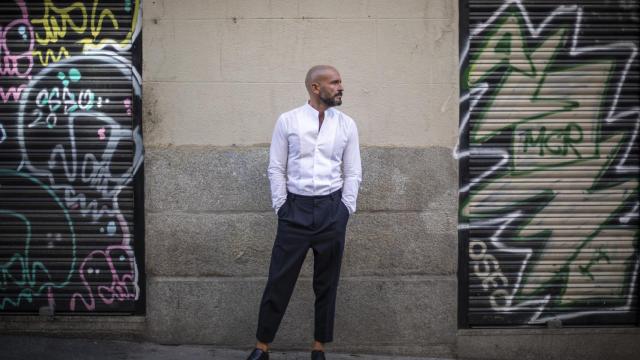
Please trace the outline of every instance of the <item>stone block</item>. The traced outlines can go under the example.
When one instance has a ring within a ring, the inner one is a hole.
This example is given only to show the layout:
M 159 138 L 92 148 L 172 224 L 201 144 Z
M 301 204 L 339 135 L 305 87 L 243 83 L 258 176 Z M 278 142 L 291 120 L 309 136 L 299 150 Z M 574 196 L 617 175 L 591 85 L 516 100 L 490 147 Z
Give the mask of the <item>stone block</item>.
M 394 82 L 398 83 L 429 83 L 431 80 L 428 66 L 430 54 L 430 35 L 427 31 L 428 20 L 404 20 L 379 20 L 376 27 L 377 35 L 377 45 L 378 71 L 380 75 L 380 80 L 384 83 Z
M 276 228 L 276 215 L 272 212 L 257 213 L 171 214 L 163 213 L 151 213 L 146 216 L 147 241 L 146 262 L 147 272 L 151 275 L 174 276 L 265 276 L 268 272 L 269 261 Z
M 413 274 L 442 275 L 450 275 L 455 273 L 457 261 L 456 225 L 455 218 L 445 212 L 433 211 L 423 212 L 370 212 L 356 213 L 350 220 L 345 247 L 342 272 L 346 276 L 357 276 L 370 275 L 389 276 Z
M 227 1 L 227 17 L 248 18 L 293 18 L 298 17 L 298 1 L 294 0 L 235 0 L 231 1 Z
M 378 0 L 369 0 L 369 12 L 371 16 L 378 18 L 392 18 L 403 19 L 414 18 L 437 19 L 444 19 L 453 17 L 456 9 L 457 11 L 457 2 L 449 0 L 402 0 L 398 1 Z
M 254 148 L 233 147 L 225 148 L 179 147 L 181 148 L 147 149 L 145 168 L 146 209 L 151 212 L 162 211 L 177 211 L 189 213 L 207 211 L 267 211 L 271 209 L 270 189 L 266 171 L 268 163 L 268 151 L 266 147 Z
M 229 3 L 234 2 L 229 0 L 189 0 L 188 2 L 177 0 L 153 0 L 153 1 L 143 1 L 144 17 L 148 19 L 156 18 L 175 19 L 220 19 L 227 17 Z
M 143 31 L 143 53 L 143 76 L 145 81 L 174 81 L 187 82 L 218 81 L 222 80 L 220 58 L 224 20 L 144 20 Z M 173 97 L 167 97 L 168 101 Z
M 358 125 L 358 130 L 362 129 L 361 143 L 400 147 L 409 146 L 421 147 L 426 146 L 440 146 L 453 147 L 457 136 L 458 121 L 451 121 L 452 117 L 457 115 L 458 95 L 456 89 L 443 85 L 386 83 L 372 90 L 370 103 L 367 107 L 354 109 L 353 115 Z M 393 144 L 404 144 L 399 146 Z
M 429 35 L 430 55 L 430 60 L 437 58 L 446 58 L 451 62 L 454 67 L 458 68 L 458 23 L 452 19 L 445 20 L 430 20 L 427 24 L 427 31 Z M 458 84 L 453 77 L 448 81 L 454 86 Z
M 300 84 L 258 84 L 207 82 L 148 82 L 144 84 L 143 109 L 145 124 L 150 123 L 150 130 L 145 125 L 145 146 L 156 145 L 209 145 L 228 146 L 244 144 L 264 144 L 270 142 L 272 131 L 281 109 L 289 109 L 303 105 L 306 100 L 299 88 Z
M 312 0 L 299 0 L 299 16 L 306 18 L 363 18 L 367 17 L 367 0 L 353 0 L 349 1 L 333 0 L 327 0 L 320 2 Z
M 449 149 L 436 147 L 432 148 L 398 148 L 370 147 L 362 151 L 363 173 L 363 180 L 361 184 L 358 207 L 363 210 L 418 210 L 427 209 L 432 210 L 439 209 L 453 216 L 453 210 L 457 205 L 457 182 L 451 179 L 457 179 L 457 163 L 452 157 Z

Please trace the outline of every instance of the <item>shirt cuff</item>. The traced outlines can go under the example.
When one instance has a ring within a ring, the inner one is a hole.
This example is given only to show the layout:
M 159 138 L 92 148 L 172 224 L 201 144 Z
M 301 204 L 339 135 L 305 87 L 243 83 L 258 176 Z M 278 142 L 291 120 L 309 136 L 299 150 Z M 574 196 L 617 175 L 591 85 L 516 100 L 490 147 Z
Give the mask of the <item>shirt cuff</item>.
M 274 205 L 275 213 L 277 214 L 280 208 L 284 205 L 286 201 L 286 197 L 282 200 L 281 200 L 280 204 L 279 204 L 275 206 Z
M 351 214 L 355 213 L 355 206 L 353 206 L 353 207 L 346 202 L 341 199 L 341 201 L 345 206 L 347 209 L 349 213 L 349 215 L 353 215 Z

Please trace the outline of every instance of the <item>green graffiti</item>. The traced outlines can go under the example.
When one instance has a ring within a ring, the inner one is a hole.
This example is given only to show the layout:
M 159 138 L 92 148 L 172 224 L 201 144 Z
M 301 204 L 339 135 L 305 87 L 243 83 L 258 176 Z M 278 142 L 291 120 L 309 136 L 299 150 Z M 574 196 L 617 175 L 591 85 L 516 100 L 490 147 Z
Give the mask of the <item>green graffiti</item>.
M 483 289 L 490 294 L 489 300 L 493 307 L 507 306 L 509 295 L 505 289 L 511 286 L 514 290 L 510 297 L 515 299 L 512 305 L 553 295 L 549 307 L 562 308 L 606 300 L 608 305 L 625 303 L 631 287 L 629 280 L 635 266 L 638 249 L 638 231 L 631 226 L 613 225 L 638 198 L 638 178 L 634 175 L 609 181 L 603 178 L 630 139 L 623 132 L 602 134 L 601 125 L 605 113 L 605 99 L 614 85 L 612 80 L 616 59 L 600 57 L 596 60 L 557 61 L 558 54 L 567 50 L 570 41 L 567 28 L 556 26 L 556 30 L 532 46 L 526 37 L 526 25 L 518 11 L 503 14 L 481 34 L 477 47 L 473 45 L 468 67 L 463 73 L 463 87 L 470 89 L 490 81 L 491 86 L 470 112 L 469 142 L 471 147 L 490 144 L 502 145 L 500 135 L 511 135 L 507 170 L 496 173 L 472 188 L 461 207 L 461 217 L 471 224 L 509 214 L 522 214 L 522 209 L 527 209 L 526 215 L 522 215 L 509 240 L 514 244 L 535 244 L 523 268 L 517 286 L 503 275 L 500 262 L 481 241 L 471 238 L 469 249 L 472 275 L 480 279 Z
M 75 68 L 71 68 L 69 71 L 69 76 L 72 82 L 76 82 L 80 80 L 81 78 L 81 74 L 79 70 Z
M 595 280 L 595 278 L 590 270 L 593 265 L 598 264 L 602 260 L 606 260 L 607 264 L 611 264 L 611 260 L 606 251 L 602 248 L 598 248 L 591 258 L 586 266 L 579 265 L 580 272 L 585 275 L 589 277 L 590 279 Z
M 582 157 L 579 151 L 574 145 L 583 141 L 583 132 L 581 126 L 575 123 L 568 123 L 564 129 L 557 129 L 547 132 L 546 126 L 541 126 L 536 133 L 536 129 L 527 129 L 524 131 L 523 152 L 528 153 L 530 148 L 538 148 L 538 153 L 541 157 L 547 154 L 567 156 L 569 150 L 573 151 L 578 158 Z M 556 144 L 554 147 L 549 144 Z
M 4 215 L 5 220 L 13 226 L 18 222 L 24 229 L 24 237 L 18 240 L 25 245 L 22 250 L 13 254 L 4 264 L 0 263 L 0 291 L 4 292 L 8 287 L 17 287 L 21 290 L 15 294 L 11 291 L 12 295 L 0 298 L 0 311 L 9 305 L 16 307 L 23 301 L 32 302 L 34 298 L 51 288 L 62 288 L 68 285 L 75 270 L 76 264 L 76 237 L 72 220 L 68 212 L 54 191 L 34 177 L 8 169 L 0 169 L 0 180 L 6 180 L 10 184 L 17 180 L 25 181 L 31 186 L 36 186 L 47 194 L 59 208 L 60 212 L 67 222 L 67 237 L 71 243 L 70 255 L 71 261 L 68 266 L 67 273 L 62 279 L 56 279 L 57 275 L 53 274 L 43 262 L 33 258 L 32 238 L 35 224 L 26 216 L 12 209 L 0 209 L 0 221 Z

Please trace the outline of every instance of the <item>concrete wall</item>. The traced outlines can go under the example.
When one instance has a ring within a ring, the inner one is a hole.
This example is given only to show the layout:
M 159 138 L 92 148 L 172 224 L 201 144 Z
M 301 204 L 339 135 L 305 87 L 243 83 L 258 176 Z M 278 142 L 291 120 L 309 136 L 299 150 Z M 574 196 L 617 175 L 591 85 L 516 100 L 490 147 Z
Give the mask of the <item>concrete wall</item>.
M 146 104 L 145 111 L 145 142 L 147 146 L 184 145 L 227 146 L 233 145 L 252 146 L 269 142 L 275 119 L 281 112 L 303 104 L 307 97 L 301 81 L 311 64 L 331 63 L 341 71 L 346 89 L 343 109 L 357 121 L 362 143 L 371 146 L 454 146 L 457 133 L 457 1 L 445 0 L 399 1 L 274 1 L 195 1 L 156 0 L 144 3 L 144 63 L 143 68 Z
M 342 73 L 345 89 L 343 110 L 357 120 L 362 148 L 364 177 L 357 211 L 349 224 L 337 310 L 335 350 L 453 356 L 456 337 L 456 275 L 457 164 L 451 155 L 458 126 L 457 23 L 457 1 L 443 0 L 417 1 L 194 1 L 159 0 L 144 2 L 143 50 L 146 217 L 147 325 L 150 338 L 164 343 L 211 343 L 222 346 L 247 347 L 253 346 L 260 297 L 265 284 L 277 220 L 270 207 L 269 187 L 266 172 L 271 131 L 278 115 L 307 101 L 303 78 L 311 64 L 333 63 Z M 273 347 L 280 348 L 307 348 L 312 341 L 313 315 L 310 254 Z
M 309 66 L 320 63 L 333 64 L 342 72 L 345 88 L 343 110 L 354 117 L 360 129 L 364 174 L 357 212 L 350 220 L 337 308 L 336 339 L 330 350 L 484 359 L 539 358 L 544 359 L 633 358 L 639 329 L 551 329 L 457 330 L 457 248 L 458 164 L 452 155 L 458 134 L 458 0 L 250 1 L 197 1 L 157 0 L 144 3 L 143 48 L 146 220 L 147 315 L 145 335 L 161 343 L 199 343 L 244 348 L 253 346 L 260 297 L 265 283 L 277 220 L 271 209 L 267 176 L 268 146 L 275 119 L 281 113 L 306 102 L 302 80 Z M 306 349 L 312 341 L 313 308 L 310 255 L 273 347 Z

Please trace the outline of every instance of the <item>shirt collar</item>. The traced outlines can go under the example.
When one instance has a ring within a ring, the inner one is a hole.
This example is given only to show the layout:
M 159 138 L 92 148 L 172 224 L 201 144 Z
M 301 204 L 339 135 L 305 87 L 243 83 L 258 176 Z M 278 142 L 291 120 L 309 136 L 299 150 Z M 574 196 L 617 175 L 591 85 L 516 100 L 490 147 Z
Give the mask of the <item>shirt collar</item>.
M 307 101 L 304 106 L 305 110 L 316 119 L 318 119 L 319 113 L 316 109 L 311 106 L 308 101 Z M 333 115 L 333 108 L 328 108 L 325 112 L 325 119 Z

